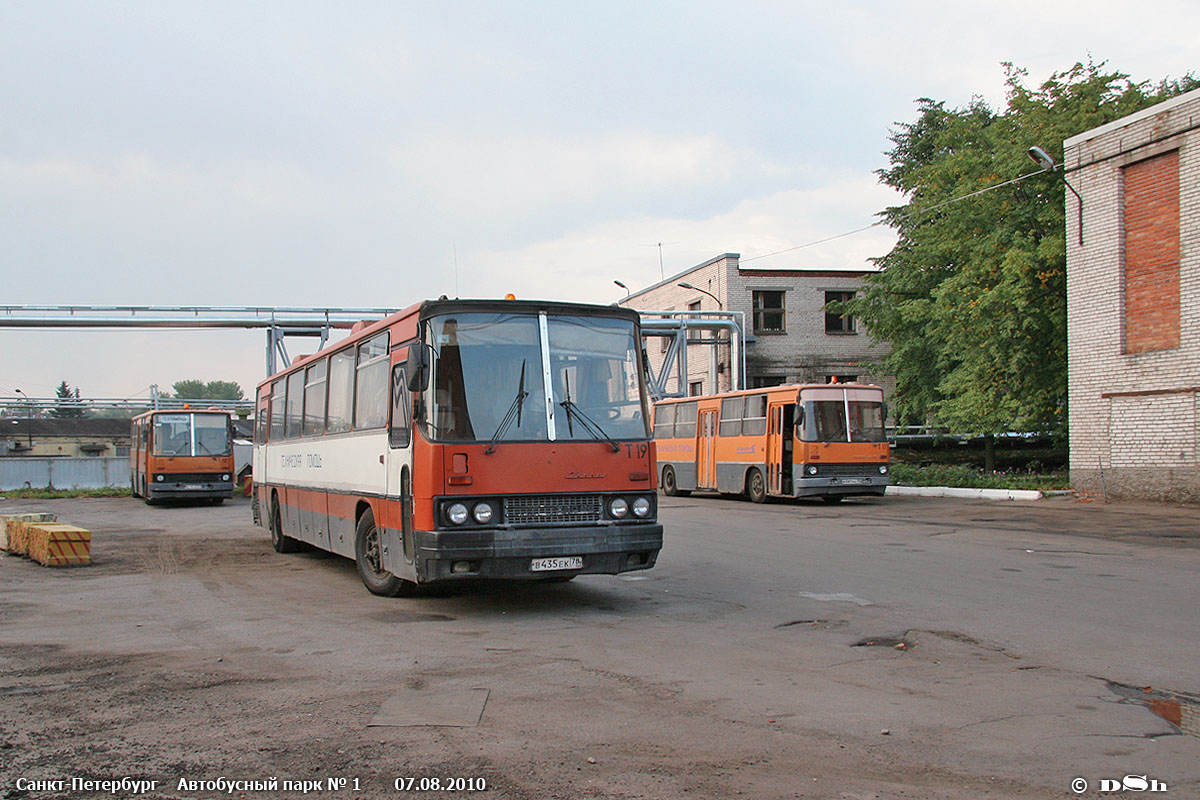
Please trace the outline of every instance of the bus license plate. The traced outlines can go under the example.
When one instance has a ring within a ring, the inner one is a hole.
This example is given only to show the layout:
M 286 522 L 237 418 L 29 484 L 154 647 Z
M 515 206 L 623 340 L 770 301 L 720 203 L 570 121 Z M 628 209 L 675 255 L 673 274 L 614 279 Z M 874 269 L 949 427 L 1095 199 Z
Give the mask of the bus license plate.
M 183 487 L 184 490 L 203 490 L 205 487 L 199 484 L 185 484 Z
M 558 557 L 556 558 L 549 558 L 533 559 L 531 563 L 531 571 L 551 571 L 580 569 L 584 566 L 582 557 Z

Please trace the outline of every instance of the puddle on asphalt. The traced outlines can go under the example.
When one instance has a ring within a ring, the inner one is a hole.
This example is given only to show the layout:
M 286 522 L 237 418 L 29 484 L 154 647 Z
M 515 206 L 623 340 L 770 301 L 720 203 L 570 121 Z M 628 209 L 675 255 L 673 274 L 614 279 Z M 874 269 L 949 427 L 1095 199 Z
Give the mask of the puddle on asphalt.
M 882 636 L 878 637 L 868 637 L 852 644 L 851 647 L 880 647 L 889 648 L 901 651 L 907 651 L 915 648 L 915 642 L 904 637 L 897 637 Z
M 1184 694 L 1157 690 L 1153 687 L 1135 687 L 1111 681 L 1106 681 L 1108 689 L 1123 699 L 1117 702 L 1141 705 L 1172 725 L 1181 733 L 1200 738 L 1200 698 Z

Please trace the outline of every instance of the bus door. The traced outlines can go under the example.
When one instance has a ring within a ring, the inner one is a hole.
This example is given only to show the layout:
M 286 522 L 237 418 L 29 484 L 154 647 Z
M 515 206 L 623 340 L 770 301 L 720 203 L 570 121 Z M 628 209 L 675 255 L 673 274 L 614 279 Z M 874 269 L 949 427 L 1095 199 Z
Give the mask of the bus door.
M 787 403 L 779 406 L 780 422 L 779 433 L 781 454 L 780 459 L 780 493 L 789 496 L 793 495 L 793 480 L 795 437 L 794 427 L 796 411 L 796 403 Z
M 408 390 L 406 364 L 399 363 L 392 366 L 390 396 L 391 400 L 386 477 L 386 492 L 389 510 L 382 524 L 394 530 L 402 531 L 403 560 L 412 564 L 414 554 L 413 531 L 412 458 L 411 403 L 412 393 Z M 393 554 L 392 564 L 399 563 L 398 554 Z
M 717 489 L 715 448 L 716 442 L 718 409 L 701 409 L 698 416 L 697 433 L 698 438 L 696 450 L 697 482 L 697 489 Z
M 790 425 L 784 421 L 785 409 L 784 404 L 772 404 L 768 410 L 767 443 L 766 448 L 767 490 L 769 494 L 789 494 L 791 456 L 790 439 Z

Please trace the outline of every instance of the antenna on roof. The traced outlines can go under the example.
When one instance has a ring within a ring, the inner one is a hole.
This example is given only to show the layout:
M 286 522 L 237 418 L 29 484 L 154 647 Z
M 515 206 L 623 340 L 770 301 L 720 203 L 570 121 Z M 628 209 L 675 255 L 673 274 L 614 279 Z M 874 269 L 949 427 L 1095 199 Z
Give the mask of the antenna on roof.
M 679 242 L 663 242 L 662 241 L 652 244 L 643 244 L 642 246 L 658 247 L 658 251 L 660 267 L 660 280 L 665 280 L 665 276 L 663 262 L 662 249 L 664 245 L 672 245 L 681 243 Z
M 459 272 L 457 254 L 456 243 L 452 242 L 452 247 L 454 263 L 455 281 L 455 288 L 456 298 L 460 298 L 461 296 L 459 288 Z

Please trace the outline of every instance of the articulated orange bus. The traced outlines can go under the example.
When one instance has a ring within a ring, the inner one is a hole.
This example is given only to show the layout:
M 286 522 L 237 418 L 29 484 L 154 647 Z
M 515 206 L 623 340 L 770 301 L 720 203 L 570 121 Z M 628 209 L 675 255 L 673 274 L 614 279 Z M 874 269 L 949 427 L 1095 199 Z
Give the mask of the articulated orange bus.
M 155 410 L 136 416 L 131 422 L 130 468 L 132 493 L 145 499 L 149 503 L 164 499 L 207 499 L 217 504 L 232 496 L 235 485 L 232 418 L 229 412 L 215 410 Z
M 440 300 L 421 303 L 374 323 L 360 323 L 347 338 L 297 362 L 259 385 L 253 460 L 255 522 L 268 528 L 276 551 L 293 551 L 301 542 L 354 559 L 367 590 L 386 597 L 407 594 L 422 584 L 486 578 L 568 580 L 579 574 L 613 574 L 653 567 L 662 544 L 662 527 L 657 521 L 653 443 L 650 437 L 638 315 L 631 310 L 608 306 L 509 300 Z
M 660 484 L 665 495 L 687 495 L 693 490 L 712 490 L 727 494 L 743 494 L 756 503 L 771 497 L 819 497 L 832 504 L 852 495 L 883 495 L 889 482 L 890 454 L 884 429 L 885 407 L 880 387 L 858 384 L 784 385 L 701 397 L 661 400 L 655 406 L 654 425 Z

